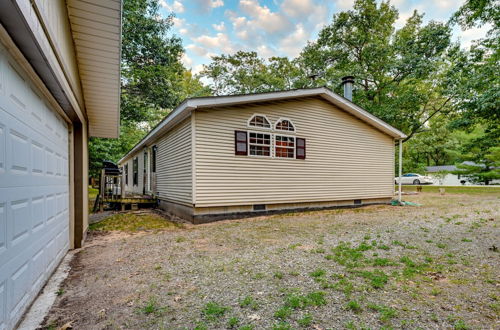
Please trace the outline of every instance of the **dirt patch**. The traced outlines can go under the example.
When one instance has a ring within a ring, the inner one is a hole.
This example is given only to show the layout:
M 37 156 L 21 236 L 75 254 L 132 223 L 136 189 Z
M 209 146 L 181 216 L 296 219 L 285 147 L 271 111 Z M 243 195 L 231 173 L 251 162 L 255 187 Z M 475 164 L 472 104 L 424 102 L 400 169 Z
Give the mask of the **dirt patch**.
M 315 328 L 319 329 L 394 328 L 468 328 L 488 329 L 499 328 L 500 298 L 500 253 L 489 248 L 500 245 L 500 198 L 496 194 L 477 195 L 425 193 L 418 196 L 406 196 L 409 201 L 424 204 L 420 207 L 379 206 L 355 209 L 318 211 L 220 222 L 161 231 L 141 231 L 134 233 L 92 233 L 84 248 L 74 257 L 72 270 L 46 322 L 45 327 L 59 326 L 71 321 L 76 329 L 217 329 L 242 327 L 258 329 Z

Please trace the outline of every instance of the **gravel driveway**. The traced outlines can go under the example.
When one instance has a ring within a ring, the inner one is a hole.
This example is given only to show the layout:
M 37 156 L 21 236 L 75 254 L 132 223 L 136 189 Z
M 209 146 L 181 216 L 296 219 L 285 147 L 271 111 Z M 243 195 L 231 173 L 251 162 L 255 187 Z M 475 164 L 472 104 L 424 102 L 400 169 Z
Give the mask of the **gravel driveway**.
M 225 221 L 152 233 L 91 235 L 87 247 L 76 254 L 69 277 L 65 282 L 45 324 L 47 328 L 55 328 L 71 321 L 74 329 L 281 329 L 387 329 L 392 328 L 415 329 L 500 329 L 500 230 L 499 226 L 500 195 L 496 193 L 477 195 L 444 195 L 425 193 L 418 196 L 407 196 L 407 200 L 422 203 L 422 207 L 373 206 L 354 209 L 332 210 Z

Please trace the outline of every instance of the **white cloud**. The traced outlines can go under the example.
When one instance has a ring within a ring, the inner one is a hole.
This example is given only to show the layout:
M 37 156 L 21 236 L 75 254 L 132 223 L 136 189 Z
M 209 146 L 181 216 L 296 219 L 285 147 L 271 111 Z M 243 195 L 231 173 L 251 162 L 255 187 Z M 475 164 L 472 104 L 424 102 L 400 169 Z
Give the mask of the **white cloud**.
M 488 31 L 492 28 L 491 24 L 486 24 L 481 27 L 473 28 L 472 28 L 465 30 L 460 30 L 457 34 L 461 42 L 461 46 L 464 48 L 468 48 L 472 45 L 474 40 L 477 40 L 485 37 Z
M 193 63 L 193 60 L 185 53 L 184 53 L 181 58 L 181 62 L 187 67 L 191 67 Z
M 183 27 L 185 23 L 186 20 L 182 18 L 175 17 L 174 16 L 172 20 L 173 22 L 175 27 L 179 29 Z
M 208 56 L 208 51 L 214 51 L 217 53 L 235 53 L 235 48 L 232 43 L 227 34 L 222 33 L 218 33 L 214 36 L 202 35 L 198 37 L 191 39 L 197 44 L 192 47 L 194 51 L 196 47 L 200 47 L 195 50 L 199 51 L 201 54 L 201 50 L 199 48 L 203 48 L 205 51 L 205 56 Z
M 195 0 L 194 2 L 196 3 L 197 7 L 201 12 L 205 13 L 209 12 L 213 9 L 224 6 L 224 1 L 222 0 Z
M 197 74 L 201 72 L 202 71 L 204 67 L 203 64 L 199 64 L 192 67 L 192 72 L 193 74 Z
M 290 27 L 291 23 L 286 17 L 286 16 L 280 13 L 273 12 L 266 6 L 260 6 L 258 0 L 240 0 L 239 6 L 242 12 L 252 18 L 252 20 L 248 20 L 247 24 L 247 28 L 253 27 L 257 27 L 271 34 L 276 33 L 282 32 Z
M 183 13 L 185 10 L 183 4 L 179 1 L 175 0 L 171 5 L 164 0 L 160 0 L 160 5 L 168 11 L 171 12 L 179 13 Z
M 199 56 L 204 56 L 207 54 L 207 50 L 203 47 L 197 46 L 199 45 L 191 44 L 186 46 L 186 49 L 193 52 L 194 53 Z
M 313 0 L 284 0 L 281 6 L 284 13 L 292 17 L 301 17 L 308 16 L 315 11 L 316 6 Z
M 335 0 L 335 4 L 337 9 L 342 10 L 352 9 L 354 4 L 355 0 Z
M 221 24 L 212 24 L 212 26 L 216 31 L 220 32 L 224 32 L 226 30 L 225 23 L 223 20 L 222 22 L 219 23 Z
M 285 38 L 280 42 L 279 47 L 280 52 L 292 58 L 298 56 L 308 39 L 309 35 L 302 24 L 298 24 L 294 32 Z

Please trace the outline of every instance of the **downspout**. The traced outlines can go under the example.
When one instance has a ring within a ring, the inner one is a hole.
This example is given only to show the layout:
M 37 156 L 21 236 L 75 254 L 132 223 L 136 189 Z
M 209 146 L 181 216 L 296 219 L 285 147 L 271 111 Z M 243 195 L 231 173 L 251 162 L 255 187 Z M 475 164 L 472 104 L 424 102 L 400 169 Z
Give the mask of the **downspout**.
M 399 165 L 398 163 L 399 171 L 398 190 L 398 201 L 400 205 L 402 201 L 402 159 L 402 139 L 399 139 Z

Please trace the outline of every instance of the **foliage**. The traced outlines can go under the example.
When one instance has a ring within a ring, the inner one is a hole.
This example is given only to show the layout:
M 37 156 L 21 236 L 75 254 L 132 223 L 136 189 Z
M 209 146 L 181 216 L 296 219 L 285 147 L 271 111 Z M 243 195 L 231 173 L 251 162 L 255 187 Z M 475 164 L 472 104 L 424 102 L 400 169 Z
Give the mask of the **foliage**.
M 103 160 L 117 161 L 139 141 L 142 137 L 178 104 L 186 97 L 208 95 L 209 91 L 192 73 L 184 68 L 180 60 L 184 52 L 180 38 L 171 33 L 173 22 L 173 14 L 163 19 L 159 13 L 159 2 L 155 0 L 125 0 L 123 4 L 122 35 L 121 80 L 121 124 L 120 135 L 118 139 L 91 138 L 89 142 L 89 175 L 95 177 L 99 175 Z
M 300 68 L 292 61 L 285 57 L 271 57 L 267 61 L 259 57 L 256 52 L 249 52 L 239 51 L 232 55 L 226 55 L 214 56 L 211 63 L 205 66 L 200 75 L 212 81 L 211 88 L 213 94 L 218 95 L 255 93 L 291 89 L 301 86 L 300 78 L 301 74 Z

